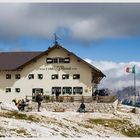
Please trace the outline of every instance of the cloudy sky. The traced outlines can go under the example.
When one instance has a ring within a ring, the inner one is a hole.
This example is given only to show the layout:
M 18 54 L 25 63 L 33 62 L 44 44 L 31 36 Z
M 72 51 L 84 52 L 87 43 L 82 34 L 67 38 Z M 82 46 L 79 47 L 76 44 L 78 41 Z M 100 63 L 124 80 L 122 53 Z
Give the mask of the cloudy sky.
M 137 73 L 137 83 L 139 86 L 140 80 L 140 55 L 140 4 L 109 4 L 81 3 L 74 4 L 70 3 L 65 4 L 63 3 L 41 3 L 43 4 L 35 3 L 5 4 L 0 3 L 0 51 L 45 51 L 48 47 L 53 45 L 53 34 L 56 32 L 60 39 L 59 43 L 64 47 L 78 55 L 82 58 L 86 60 L 99 68 L 106 74 L 107 78 L 102 81 L 101 86 L 104 87 L 119 88 L 125 86 L 133 85 L 132 74 L 125 74 L 125 67 L 128 66 L 136 65 Z

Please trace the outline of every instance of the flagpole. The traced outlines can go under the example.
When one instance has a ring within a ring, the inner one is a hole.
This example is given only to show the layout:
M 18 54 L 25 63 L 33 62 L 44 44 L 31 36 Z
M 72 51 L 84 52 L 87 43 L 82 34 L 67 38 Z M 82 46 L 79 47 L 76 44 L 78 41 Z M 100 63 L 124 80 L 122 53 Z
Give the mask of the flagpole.
M 134 93 L 135 105 L 135 112 L 136 110 L 136 73 L 135 75 L 136 71 L 134 71 Z
M 134 74 L 134 86 L 133 95 L 132 93 L 133 97 L 133 102 L 132 107 L 134 104 L 135 114 L 136 112 L 136 75 L 135 64 L 132 68 L 131 66 L 131 70 L 130 72 L 130 67 L 128 67 L 126 68 L 126 72 Z

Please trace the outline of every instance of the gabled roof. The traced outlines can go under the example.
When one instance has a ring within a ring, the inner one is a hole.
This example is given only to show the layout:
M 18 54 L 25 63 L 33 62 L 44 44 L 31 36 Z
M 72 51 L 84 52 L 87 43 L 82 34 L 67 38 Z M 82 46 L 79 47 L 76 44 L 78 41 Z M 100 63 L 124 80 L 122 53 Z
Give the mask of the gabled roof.
M 99 76 L 104 77 L 106 76 L 98 69 L 92 65 L 82 59 L 73 53 L 64 48 L 58 44 L 55 44 L 54 46 L 50 48 L 50 46 L 47 51 L 41 52 L 4 52 L 0 53 L 0 70 L 16 70 L 21 69 L 28 64 L 29 64 L 46 54 L 48 54 L 48 53 L 56 48 L 60 48 L 65 50 L 69 54 L 74 56 L 79 60 L 83 62 L 89 66 L 94 71 L 99 75 Z
M 56 48 L 61 48 L 65 50 L 67 53 L 68 51 L 68 54 L 75 56 L 77 59 L 83 62 L 89 66 L 89 67 L 93 69 L 93 72 L 94 70 L 97 74 L 98 72 L 98 75 L 102 76 L 100 77 L 105 77 L 107 76 L 103 73 L 101 72 L 103 71 L 101 71 L 97 68 L 87 62 L 72 52 L 69 51 L 58 44 L 54 45 L 53 47 L 49 48 L 47 53 L 52 50 Z

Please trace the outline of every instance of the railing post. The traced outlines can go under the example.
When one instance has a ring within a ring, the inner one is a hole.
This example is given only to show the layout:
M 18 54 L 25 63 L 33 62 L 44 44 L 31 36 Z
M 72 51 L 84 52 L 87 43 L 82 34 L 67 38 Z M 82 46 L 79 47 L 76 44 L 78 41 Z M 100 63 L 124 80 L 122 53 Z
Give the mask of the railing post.
M 98 102 L 98 98 L 99 99 L 97 95 L 96 97 L 96 101 Z

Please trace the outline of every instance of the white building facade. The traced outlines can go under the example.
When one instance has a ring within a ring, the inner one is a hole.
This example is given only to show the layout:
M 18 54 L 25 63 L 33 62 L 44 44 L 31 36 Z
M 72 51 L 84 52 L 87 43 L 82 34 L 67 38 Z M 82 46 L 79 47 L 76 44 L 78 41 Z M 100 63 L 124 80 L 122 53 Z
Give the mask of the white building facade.
M 100 83 L 101 79 L 105 76 L 100 70 L 89 64 L 74 54 L 74 53 L 70 52 L 58 44 L 55 45 L 44 52 L 18 52 L 0 53 L 0 103 L 5 101 L 9 102 L 13 99 L 21 99 L 26 97 L 24 96 L 34 96 L 37 92 L 41 92 L 45 95 L 49 95 L 52 96 L 54 95 L 57 90 L 61 96 L 65 96 L 69 95 L 76 96 L 91 96 L 94 91 L 95 87 Z

